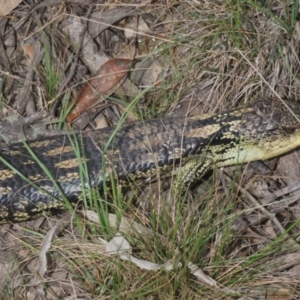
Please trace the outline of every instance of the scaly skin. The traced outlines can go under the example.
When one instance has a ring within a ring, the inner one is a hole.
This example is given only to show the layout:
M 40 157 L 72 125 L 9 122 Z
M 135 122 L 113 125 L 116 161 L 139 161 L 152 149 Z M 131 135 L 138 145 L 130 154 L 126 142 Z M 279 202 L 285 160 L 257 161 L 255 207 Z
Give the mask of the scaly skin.
M 182 182 L 186 184 L 199 178 L 208 170 L 214 167 L 220 167 L 267 159 L 289 152 L 300 145 L 300 124 L 293 114 L 300 116 L 300 104 L 292 101 L 285 102 L 293 113 L 280 101 L 260 99 L 247 107 L 234 109 L 223 113 L 174 118 L 165 118 L 142 121 L 127 124 L 118 129 L 114 127 L 79 134 L 61 135 L 54 137 L 14 144 L 7 149 L 2 149 L 0 159 L 0 223 L 30 220 L 50 211 L 62 210 L 65 206 L 62 194 L 70 201 L 76 203 L 83 186 L 79 168 L 87 168 L 90 186 L 102 189 L 104 180 L 109 187 L 112 178 L 122 186 L 146 184 L 159 176 L 164 177 L 178 173 Z

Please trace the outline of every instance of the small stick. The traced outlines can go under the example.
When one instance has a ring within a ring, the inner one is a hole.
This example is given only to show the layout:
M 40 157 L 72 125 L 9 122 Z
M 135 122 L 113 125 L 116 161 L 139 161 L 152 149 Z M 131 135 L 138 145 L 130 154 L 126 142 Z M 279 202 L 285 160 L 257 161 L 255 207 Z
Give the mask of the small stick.
M 58 95 L 62 94 L 63 91 L 68 84 L 70 82 L 74 75 L 77 67 L 79 56 L 79 54 L 81 50 L 84 38 L 85 33 L 87 29 L 87 25 L 89 17 L 91 14 L 94 8 L 94 4 L 91 4 L 86 14 L 86 16 L 83 22 L 83 24 L 82 37 L 79 45 L 77 49 L 74 57 L 74 61 L 67 76 L 65 78 L 60 86 L 58 91 Z M 61 101 L 62 97 L 58 97 L 52 107 L 51 112 L 50 114 L 52 118 L 55 118 L 55 113 L 58 106 Z

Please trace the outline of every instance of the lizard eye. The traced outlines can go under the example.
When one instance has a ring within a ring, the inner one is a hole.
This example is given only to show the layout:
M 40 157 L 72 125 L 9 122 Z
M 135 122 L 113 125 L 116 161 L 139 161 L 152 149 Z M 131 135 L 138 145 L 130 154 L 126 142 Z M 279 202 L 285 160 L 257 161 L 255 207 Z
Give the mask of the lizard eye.
M 285 126 L 287 127 L 283 127 L 283 130 L 288 134 L 292 134 L 296 131 L 297 127 L 295 126 Z

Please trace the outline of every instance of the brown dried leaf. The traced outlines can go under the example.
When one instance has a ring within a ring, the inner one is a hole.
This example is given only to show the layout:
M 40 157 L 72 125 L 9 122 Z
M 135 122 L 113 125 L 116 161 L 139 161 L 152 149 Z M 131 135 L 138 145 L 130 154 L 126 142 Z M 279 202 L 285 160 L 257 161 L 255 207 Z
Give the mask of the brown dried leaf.
M 268 220 L 265 225 L 264 228 L 264 229 L 268 234 L 269 235 L 268 238 L 276 239 L 277 237 L 276 233 L 275 232 L 273 227 L 272 222 L 271 220 Z
M 106 97 L 110 95 L 114 92 L 117 85 L 123 80 L 125 80 L 128 73 L 131 67 L 135 62 L 134 60 L 122 59 L 112 59 L 105 63 L 101 67 L 94 77 L 86 82 L 78 94 L 75 100 L 75 106 L 71 112 L 68 116 L 66 120 L 70 123 L 86 110 L 92 106 L 95 105 L 100 96 L 100 95 Z
M 35 49 L 34 45 L 24 45 L 23 48 L 24 53 L 31 59 L 33 59 Z
M 130 4 L 128 8 L 124 6 L 106 10 L 100 10 L 93 13 L 90 18 L 91 22 L 89 22 L 88 32 L 91 34 L 92 38 L 96 37 L 97 36 L 106 29 L 120 20 L 129 16 L 139 15 L 143 12 L 143 8 L 138 6 L 138 7 L 134 8 Z
M 84 46 L 81 51 L 81 59 L 85 65 L 90 71 L 93 75 L 98 71 L 100 66 L 109 61 L 109 59 L 102 49 L 98 49 L 97 45 L 94 40 L 89 33 L 90 32 L 85 32 L 84 37 L 82 37 L 82 34 L 85 30 L 85 26 L 82 22 L 81 19 L 75 16 L 71 16 L 62 22 L 62 29 L 65 34 L 69 37 L 71 44 L 75 50 L 83 39 L 82 43 Z
M 22 0 L 0 0 L 0 17 L 2 17 L 8 14 L 21 3 Z
M 143 36 L 144 34 L 148 34 L 150 31 L 150 29 L 148 25 L 142 18 L 138 18 L 138 20 L 135 19 L 135 18 L 131 18 L 133 19 L 128 23 L 126 25 L 124 28 L 124 33 L 125 37 L 129 40 L 135 38 L 137 34 Z

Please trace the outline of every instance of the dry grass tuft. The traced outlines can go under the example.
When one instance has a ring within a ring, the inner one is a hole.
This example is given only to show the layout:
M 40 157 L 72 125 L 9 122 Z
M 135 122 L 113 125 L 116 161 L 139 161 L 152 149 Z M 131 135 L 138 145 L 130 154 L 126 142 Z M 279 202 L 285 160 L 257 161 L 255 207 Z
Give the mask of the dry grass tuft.
M 122 88 L 103 101 L 75 124 L 76 128 L 99 126 L 100 121 L 115 125 L 129 103 L 134 103 L 130 118 L 193 114 L 221 111 L 247 103 L 260 96 L 264 97 L 299 100 L 300 92 L 300 48 L 299 7 L 297 1 L 216 0 L 158 1 L 143 1 L 139 4 L 100 1 L 89 11 L 92 1 L 39 2 L 29 0 L 22 3 L 5 18 L 0 19 L 1 92 L 0 113 L 2 120 L 18 120 L 24 125 L 35 123 L 38 128 L 46 125 L 47 129 L 63 129 L 70 102 L 83 82 L 91 76 L 99 61 L 103 62 L 109 57 L 138 58 L 142 61 Z M 117 217 L 117 221 L 109 226 L 108 208 L 100 212 L 101 225 L 92 222 L 81 216 L 75 219 L 68 213 L 57 220 L 43 219 L 18 225 L 4 225 L 0 232 L 0 299 L 247 299 L 299 299 L 299 186 L 291 178 L 297 181 L 300 176 L 297 170 L 291 174 L 282 159 L 217 171 L 180 197 L 178 191 L 157 186 L 125 196 L 116 192 L 112 211 Z M 145 270 L 121 258 L 122 254 L 110 255 L 106 252 L 106 242 L 113 238 L 119 230 L 129 242 L 134 258 L 156 264 L 157 270 Z M 88 30 L 89 38 L 80 46 L 74 23 L 81 24 L 80 30 Z M 297 154 L 287 156 L 292 165 L 298 166 Z M 54 225 L 58 226 L 52 238 L 44 238 Z M 107 18 L 91 20 L 102 11 Z M 40 257 L 42 250 L 47 248 L 45 262 Z M 44 263 L 46 267 L 44 274 L 39 271 Z M 173 270 L 164 269 L 166 262 Z

